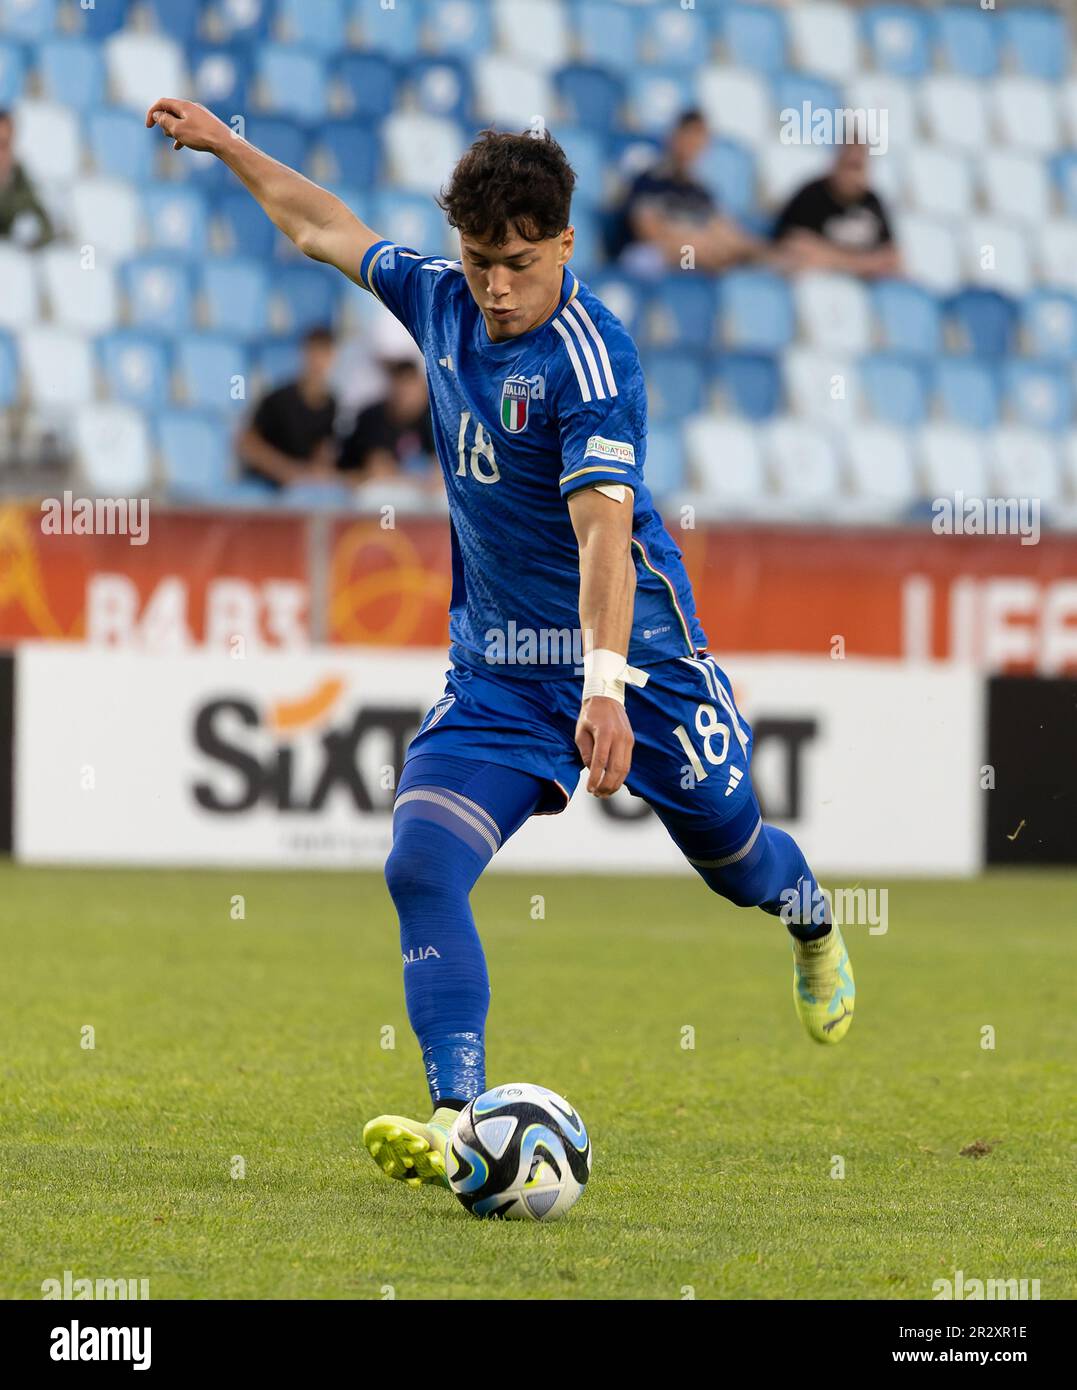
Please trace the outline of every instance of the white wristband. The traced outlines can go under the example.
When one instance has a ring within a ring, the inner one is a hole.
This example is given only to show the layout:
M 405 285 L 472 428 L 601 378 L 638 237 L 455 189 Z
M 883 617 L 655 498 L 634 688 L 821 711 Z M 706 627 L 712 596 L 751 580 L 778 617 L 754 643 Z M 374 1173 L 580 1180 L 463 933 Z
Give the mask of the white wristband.
M 584 654 L 584 670 L 583 703 L 595 696 L 604 696 L 624 704 L 624 689 L 626 684 L 642 687 L 647 683 L 648 674 L 628 665 L 626 656 L 608 649 L 594 649 Z

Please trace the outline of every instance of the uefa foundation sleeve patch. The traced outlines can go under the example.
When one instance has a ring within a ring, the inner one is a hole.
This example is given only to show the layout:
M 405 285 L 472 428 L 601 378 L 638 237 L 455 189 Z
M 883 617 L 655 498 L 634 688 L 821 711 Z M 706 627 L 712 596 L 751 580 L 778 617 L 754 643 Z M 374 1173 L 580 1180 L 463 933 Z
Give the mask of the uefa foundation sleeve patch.
M 598 435 L 593 435 L 588 438 L 583 456 L 584 460 L 593 458 L 635 467 L 635 450 L 632 443 L 625 441 L 610 440 Z

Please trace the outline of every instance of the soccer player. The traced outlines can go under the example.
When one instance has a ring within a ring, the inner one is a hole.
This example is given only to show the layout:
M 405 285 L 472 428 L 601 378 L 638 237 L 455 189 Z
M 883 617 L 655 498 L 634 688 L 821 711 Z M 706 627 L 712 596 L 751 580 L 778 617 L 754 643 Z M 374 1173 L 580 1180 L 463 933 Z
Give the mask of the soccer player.
M 307 256 L 333 265 L 379 299 L 409 330 L 425 355 L 435 439 L 449 502 L 452 570 L 448 683 L 408 748 L 394 806 L 394 841 L 384 872 L 399 916 L 407 1011 L 420 1045 L 434 1111 L 427 1122 L 386 1114 L 367 1123 L 363 1139 L 382 1171 L 409 1184 L 445 1183 L 445 1143 L 456 1113 L 485 1089 L 484 1029 L 490 993 L 484 954 L 469 904 L 469 892 L 496 851 L 530 816 L 563 812 L 585 766 L 589 794 L 609 798 L 623 785 L 649 803 L 707 887 L 739 906 L 757 906 L 783 920 L 792 938 L 794 1004 L 810 1038 L 834 1045 L 849 1031 L 855 988 L 846 948 L 802 852 L 787 832 L 764 824 L 748 773 L 753 737 L 722 671 L 708 652 L 679 550 L 657 515 L 643 477 L 647 437 L 645 386 L 636 348 L 622 324 L 572 272 L 571 196 L 576 176 L 551 136 L 484 132 L 457 164 L 440 204 L 460 236 L 461 260 L 431 257 L 379 237 L 334 196 L 257 150 L 197 103 L 162 98 L 146 115 L 181 147 L 210 151 L 227 164 L 277 225 Z

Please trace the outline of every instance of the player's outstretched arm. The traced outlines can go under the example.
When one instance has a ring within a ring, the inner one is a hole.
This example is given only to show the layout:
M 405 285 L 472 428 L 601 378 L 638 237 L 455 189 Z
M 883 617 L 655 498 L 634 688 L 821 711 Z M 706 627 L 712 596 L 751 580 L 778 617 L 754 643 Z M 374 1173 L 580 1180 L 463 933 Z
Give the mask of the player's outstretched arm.
M 146 127 L 159 126 L 174 142 L 174 149 L 188 148 L 213 153 L 232 170 L 275 224 L 306 256 L 335 266 L 352 279 L 358 281 L 362 259 L 369 247 L 380 240 L 340 199 L 236 135 L 230 127 L 198 103 L 175 98 L 162 98 L 151 104 L 146 116 Z

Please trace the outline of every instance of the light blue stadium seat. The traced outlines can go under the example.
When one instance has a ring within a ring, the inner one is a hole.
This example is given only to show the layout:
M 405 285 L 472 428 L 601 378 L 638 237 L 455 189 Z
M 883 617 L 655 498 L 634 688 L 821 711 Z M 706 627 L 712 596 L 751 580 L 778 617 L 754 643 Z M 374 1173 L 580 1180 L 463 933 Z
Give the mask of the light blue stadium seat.
M 421 12 L 418 4 L 399 4 L 384 9 L 379 3 L 370 4 L 368 0 L 351 0 L 351 17 L 360 24 L 363 47 L 390 55 L 395 58 L 408 59 L 421 50 Z M 428 11 L 433 16 L 435 24 L 444 23 L 444 17 L 438 20 L 438 11 L 447 8 L 443 2 Z M 300 4 L 310 0 L 299 0 Z
M 573 25 L 579 44 L 581 57 L 584 62 L 601 65 L 623 72 L 632 71 L 639 61 L 640 31 L 644 16 L 637 10 L 622 4 L 617 0 L 578 0 L 571 12 Z
M 1003 371 L 1003 378 L 1005 394 L 1020 423 L 1033 428 L 1053 432 L 1062 432 L 1072 429 L 1074 416 L 1074 385 L 1071 371 L 1055 365 L 1013 358 L 1006 362 Z
M 266 390 L 271 390 L 296 379 L 301 369 L 302 353 L 301 341 L 296 336 L 269 342 L 256 353 L 256 372 Z
M 773 103 L 776 113 L 792 108 L 799 114 L 806 102 L 815 110 L 833 110 L 841 108 L 843 103 L 839 89 L 832 83 L 822 78 L 794 71 L 777 74 L 774 80 L 773 91 Z
M 656 423 L 680 422 L 702 409 L 704 398 L 704 368 L 699 354 L 679 349 L 649 349 L 641 357 L 648 396 L 648 414 Z
M 347 114 L 355 119 L 380 121 L 390 114 L 395 104 L 398 78 L 395 67 L 384 55 L 363 52 L 346 54 L 337 60 L 332 69 L 332 77 L 342 90 L 345 99 Z
M 1071 217 L 1077 216 L 1077 151 L 1067 150 L 1056 155 L 1050 161 L 1051 173 L 1059 190 L 1066 213 Z
M 786 66 L 787 34 L 785 20 L 781 12 L 768 6 L 745 3 L 735 3 L 728 6 L 720 17 L 720 32 L 734 65 L 776 75 Z
M 386 186 L 376 192 L 373 202 L 373 226 L 386 238 L 413 249 L 425 255 L 441 255 L 446 248 L 447 238 L 444 216 L 431 199 L 422 195 L 398 192 Z
M 560 70 L 555 78 L 558 97 L 565 106 L 571 119 L 577 124 L 604 132 L 615 125 L 625 98 L 624 86 L 616 75 L 598 65 L 584 64 L 570 64 Z
M 170 382 L 168 352 L 161 338 L 151 333 L 128 329 L 121 329 L 105 335 L 98 340 L 101 365 L 109 395 L 115 400 L 126 402 L 145 410 L 156 410 L 167 406 L 170 396 Z
M 199 285 L 207 317 L 207 326 L 214 331 L 231 334 L 249 341 L 265 334 L 268 324 L 268 300 L 271 280 L 263 261 L 249 256 L 237 256 L 230 258 L 208 258 L 202 266 Z M 272 278 L 275 287 L 280 270 L 275 270 Z
M 195 99 L 214 110 L 223 119 L 228 120 L 232 114 L 249 109 L 249 85 L 251 74 L 251 61 L 249 51 L 237 44 L 229 46 L 196 45 L 191 51 L 190 66 Z
M 720 211 L 735 218 L 746 216 L 754 209 L 756 203 L 755 182 L 755 159 L 751 151 L 736 141 L 722 138 L 712 140 L 698 166 L 697 173 L 701 181 L 716 194 Z
M 1012 352 L 1017 320 L 1017 307 L 1011 299 L 995 291 L 981 288 L 970 288 L 950 298 L 946 306 L 947 315 L 957 327 L 962 343 L 966 350 L 982 356 L 999 357 Z
M 683 437 L 680 422 L 672 423 L 657 423 L 649 426 L 644 471 L 644 480 L 653 496 L 659 500 L 682 491 L 685 484 L 686 462 Z
M 998 32 L 1000 27 L 998 23 L 999 15 L 976 8 L 951 6 L 943 7 L 936 16 L 937 40 L 947 67 L 956 73 L 978 79 L 989 78 L 996 74 L 999 64 Z
M 997 368 L 991 363 L 980 360 L 944 356 L 937 360 L 935 379 L 936 388 L 944 413 L 952 423 L 980 430 L 992 429 L 998 424 L 1001 404 Z
M 1040 358 L 1070 361 L 1077 359 L 1077 295 L 1055 290 L 1035 290 L 1024 299 L 1021 306 L 1021 324 L 1023 333 L 1032 353 Z
M 0 331 L 0 410 L 14 405 L 18 397 L 18 371 L 17 356 L 14 342 L 9 334 Z
M 105 100 L 105 73 L 102 51 L 99 45 L 85 39 L 61 37 L 45 41 L 38 47 L 38 63 L 45 95 L 53 101 L 58 101 L 82 111 L 100 106 Z
M 646 314 L 644 341 L 650 345 L 664 345 L 703 350 L 714 348 L 717 337 L 718 309 L 718 292 L 715 278 L 692 271 L 682 271 L 670 274 L 654 286 Z
M 599 272 L 590 283 L 591 288 L 611 312 L 617 316 L 631 336 L 636 339 L 640 333 L 643 314 L 649 300 L 650 286 L 641 284 L 637 278 L 621 270 L 607 268 Z
M 276 0 L 276 16 L 278 24 L 283 25 L 283 36 L 286 43 L 310 47 L 326 54 L 334 53 L 345 47 L 346 29 L 346 6 L 343 0 L 317 0 L 316 4 L 308 0 Z
M 176 364 L 185 402 L 193 408 L 233 413 L 238 417 L 249 405 L 251 383 L 248 356 L 238 339 L 221 334 L 193 333 L 181 337 L 176 347 Z M 244 396 L 234 394 L 241 379 Z
M 217 20 L 222 24 L 226 40 L 248 42 L 264 38 L 268 34 L 273 13 L 273 0 L 215 0 L 214 7 Z
M 233 253 L 265 258 L 272 257 L 280 234 L 275 226 L 245 189 L 233 186 L 225 189 L 215 202 L 214 211 L 227 237 Z
M 332 326 L 336 318 L 337 307 L 344 282 L 338 272 L 328 267 L 302 262 L 281 267 L 273 273 L 272 293 L 283 307 L 287 317 L 287 325 L 284 331 L 293 334 L 301 334 L 312 328 Z
M 293 168 L 302 169 L 306 162 L 309 144 L 307 134 L 293 121 L 259 116 L 251 118 L 246 124 L 246 138 L 275 159 Z M 230 177 L 228 186 L 234 186 L 234 182 Z M 219 165 L 221 161 L 213 161 Z
M 1049 9 L 1017 7 L 1001 7 L 998 17 L 1001 22 L 1004 45 L 1025 74 L 1053 81 L 1063 78 L 1070 67 L 1071 47 L 1065 16 Z
M 767 270 L 739 270 L 726 275 L 720 283 L 720 304 L 726 340 L 731 348 L 765 352 L 777 351 L 791 343 L 795 333 L 795 313 L 788 282 L 782 277 Z
M 192 291 L 189 270 L 170 253 L 150 253 L 127 262 L 121 269 L 121 278 L 128 300 L 132 324 L 176 335 L 186 331 L 191 325 Z
M 7 108 L 13 105 L 22 93 L 25 81 L 26 65 L 23 51 L 20 46 L 7 42 L 0 38 L 0 108 Z
M 84 9 L 77 3 L 69 7 L 69 14 L 73 14 L 81 23 L 80 33 L 99 42 L 124 27 L 131 5 L 131 0 L 95 0 L 92 9 Z
M 470 122 L 472 107 L 472 85 L 469 67 L 459 58 L 449 53 L 433 57 L 422 57 L 411 60 L 402 77 L 403 85 L 419 110 L 462 123 Z
M 164 410 L 156 418 L 156 437 L 169 491 L 175 498 L 210 502 L 221 500 L 221 494 L 231 485 L 233 476 L 232 441 L 216 416 L 197 410 Z
M 0 33 L 15 41 L 36 43 L 47 38 L 54 29 L 57 11 L 57 0 L 0 0 Z
M 205 6 L 202 0 L 148 0 L 148 7 L 153 17 L 156 28 L 174 39 L 181 45 L 188 46 L 197 38 L 201 13 Z
M 493 31 L 490 0 L 424 0 L 423 16 L 425 37 L 430 50 L 439 53 L 453 53 L 469 61 L 475 54 L 488 51 L 492 45 Z
M 859 366 L 860 384 L 871 411 L 878 420 L 906 429 L 919 427 L 927 419 L 928 403 L 927 376 L 923 362 L 912 355 L 893 353 L 877 353 L 863 360 Z
M 580 279 L 588 283 L 604 262 L 602 215 L 585 204 L 573 204 L 572 220 L 575 230 L 575 237 L 572 267 Z
M 263 95 L 274 113 L 305 122 L 316 122 L 325 118 L 327 111 L 327 72 L 322 56 L 316 51 L 293 48 L 286 44 L 265 44 L 259 47 L 256 63 L 256 75 Z
M 578 205 L 593 207 L 605 202 L 604 189 L 608 160 L 602 133 L 581 127 L 564 124 L 551 131 L 564 150 L 578 179 L 573 195 L 573 209 Z
M 767 420 L 778 414 L 782 407 L 782 381 L 777 359 L 766 354 L 740 353 L 734 352 L 719 356 L 715 380 L 726 399 L 740 415 L 755 421 Z
M 154 135 L 161 139 L 160 132 L 148 132 L 142 119 L 130 111 L 106 108 L 89 112 L 90 145 L 97 172 L 141 184 L 151 179 L 155 148 Z
M 885 4 L 866 8 L 862 20 L 865 37 L 874 57 L 875 66 L 885 72 L 895 76 L 920 78 L 927 74 L 931 67 L 931 31 L 930 20 L 923 12 L 905 4 Z
M 380 165 L 380 147 L 376 126 L 354 121 L 334 121 L 325 123 L 317 132 L 314 143 L 316 149 L 324 155 L 329 165 L 328 181 L 335 183 L 346 183 L 361 188 L 371 188 L 378 182 Z
M 152 246 L 196 259 L 206 254 L 208 247 L 209 214 L 205 197 L 199 188 L 190 184 L 155 182 L 144 187 L 142 194 L 145 222 Z
M 627 109 L 631 114 L 632 124 L 637 128 L 663 137 L 690 100 L 685 94 L 685 76 L 683 71 L 673 68 L 662 68 L 648 65 L 640 67 L 628 75 Z
M 937 299 L 927 288 L 902 280 L 883 280 L 874 285 L 871 292 L 874 313 L 879 325 L 883 344 L 891 351 L 929 355 L 941 350 L 941 314 Z

